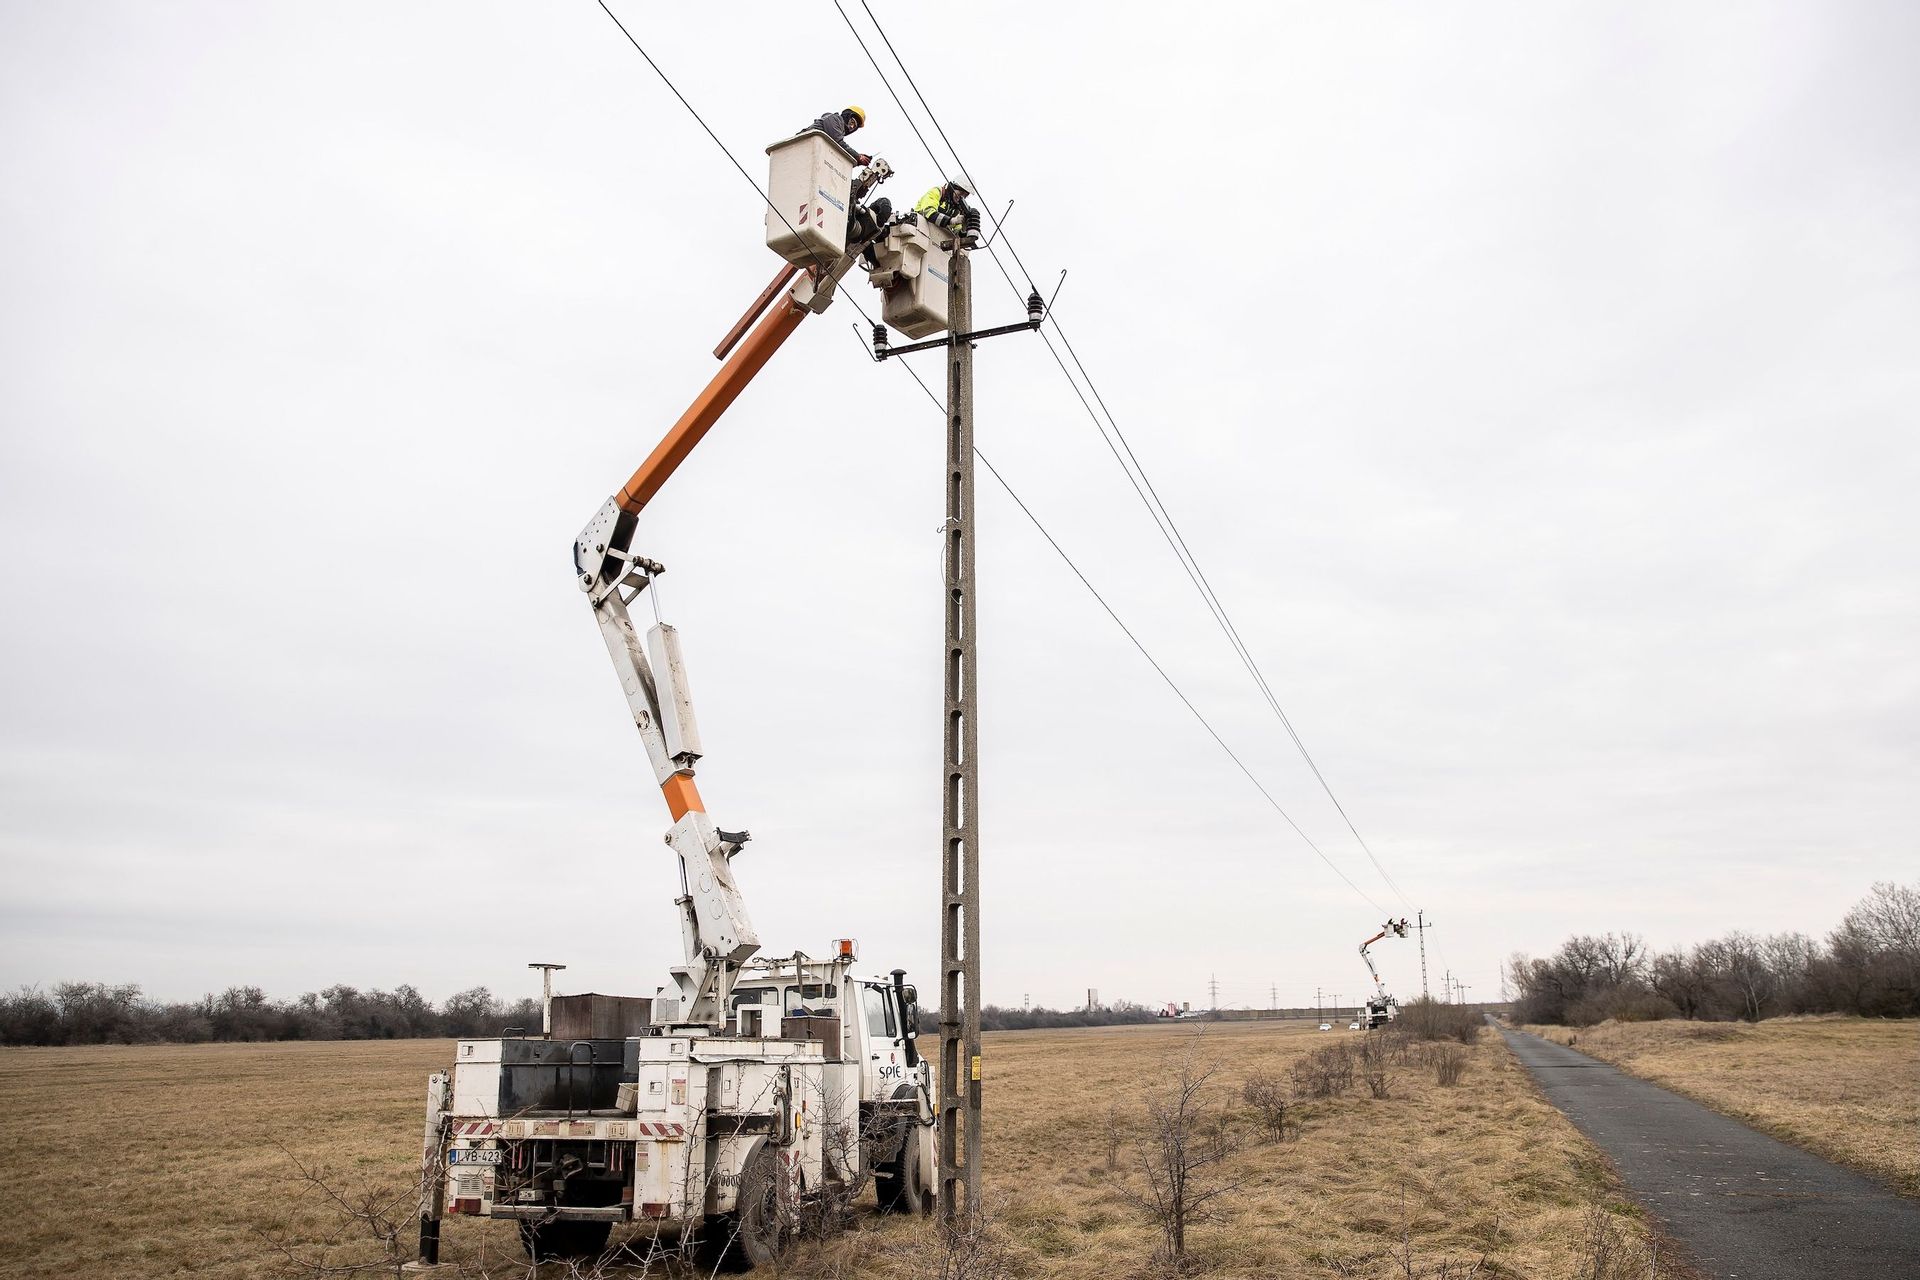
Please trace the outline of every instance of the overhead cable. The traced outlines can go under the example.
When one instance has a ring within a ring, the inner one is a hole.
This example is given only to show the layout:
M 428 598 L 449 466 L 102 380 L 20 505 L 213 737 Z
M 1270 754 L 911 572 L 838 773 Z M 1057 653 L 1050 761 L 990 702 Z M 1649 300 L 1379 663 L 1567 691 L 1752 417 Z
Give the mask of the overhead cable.
M 974 454 L 1021 511 L 1103 609 L 1168 686 L 1200 723 L 1207 732 L 1255 787 L 1271 806 L 1320 859 L 1331 870 L 1357 894 L 1378 910 L 1385 910 L 1375 900 L 1362 889 L 1313 841 L 1259 780 L 1200 711 L 1118 615 L 1038 518 L 982 452 L 976 446 Z M 739 162 L 692 105 L 628 29 L 606 4 L 606 0 L 595 1 L 613 22 L 655 73 L 693 117 L 707 135 L 723 153 L 765 203 L 784 219 L 784 215 L 771 201 L 767 194 Z M 906 369 L 944 418 L 946 408 L 915 371 L 904 361 L 899 361 L 900 366 Z M 871 318 L 848 293 L 842 293 L 856 310 L 871 325 Z M 938 121 L 934 119 L 935 127 L 939 129 Z M 923 135 L 921 144 L 926 145 Z M 1003 275 L 1006 269 L 1002 266 Z M 932 118 L 930 108 L 928 114 Z M 941 136 L 945 139 L 943 130 Z
M 1047 317 L 1100 408 L 1097 415 L 1044 331 L 1043 340 L 1141 501 L 1263 697 L 1376 872 L 1406 907 L 1414 906 L 1363 837 L 1290 720 L 1173 519 L 1069 339 L 1055 312 L 1049 307 Z M 867 0 L 861 0 L 862 7 L 963 176 L 972 184 L 976 182 Z M 1004 244 L 1032 291 L 1031 275 L 1006 231 L 996 220 L 994 241 Z M 987 249 L 1017 299 L 1025 297 L 990 242 Z M 909 122 L 937 167 L 945 170 L 909 114 Z M 907 110 L 876 62 L 875 69 L 903 112 Z M 970 191 L 989 211 L 991 206 L 977 185 L 970 185 Z M 866 44 L 855 29 L 854 36 L 866 53 Z

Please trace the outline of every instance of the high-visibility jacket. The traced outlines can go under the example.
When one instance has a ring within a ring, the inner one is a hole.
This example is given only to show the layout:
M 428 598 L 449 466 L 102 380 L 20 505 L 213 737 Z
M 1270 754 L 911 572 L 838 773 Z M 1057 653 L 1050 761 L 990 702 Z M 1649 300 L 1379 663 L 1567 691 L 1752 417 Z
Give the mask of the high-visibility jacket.
M 925 220 L 941 225 L 951 221 L 958 225 L 963 215 L 963 206 L 943 200 L 944 185 L 935 185 L 915 205 L 914 212 Z

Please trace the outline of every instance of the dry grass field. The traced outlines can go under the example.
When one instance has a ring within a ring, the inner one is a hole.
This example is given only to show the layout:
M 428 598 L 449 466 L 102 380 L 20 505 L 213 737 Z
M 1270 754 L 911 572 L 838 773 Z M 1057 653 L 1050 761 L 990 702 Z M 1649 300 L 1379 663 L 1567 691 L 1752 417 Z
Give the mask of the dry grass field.
M 1755 1024 L 1685 1022 L 1605 1023 L 1593 1028 L 1529 1027 L 1532 1031 L 1618 1065 L 1792 1143 L 1889 1182 L 1899 1193 L 1920 1198 L 1920 1023 L 1826 1016 L 1772 1019 Z
M 1443 1088 L 1415 1061 L 1395 1064 L 1388 1098 L 1375 1100 L 1358 1080 L 1345 1097 L 1293 1103 L 1289 1137 L 1265 1143 L 1239 1094 L 1252 1072 L 1286 1073 L 1294 1058 L 1347 1033 L 1259 1023 L 998 1034 L 987 1037 L 987 1199 L 993 1210 L 992 1266 L 975 1275 L 1114 1280 L 1163 1274 L 1152 1261 L 1158 1235 L 1124 1193 L 1140 1182 L 1134 1139 L 1143 1127 L 1143 1102 L 1189 1052 L 1221 1064 L 1208 1096 L 1234 1113 L 1228 1128 L 1247 1142 L 1220 1170 L 1243 1186 L 1219 1202 L 1221 1221 L 1195 1226 L 1190 1240 L 1198 1274 L 1221 1277 L 1438 1276 L 1440 1264 L 1487 1259 L 1479 1277 L 1590 1278 L 1597 1227 L 1638 1248 L 1646 1229 L 1598 1156 L 1537 1093 L 1491 1032 L 1483 1032 L 1460 1084 Z M 450 1059 L 446 1042 L 121 1047 L 0 1051 L 0 1116 L 5 1116 L 4 1177 L 11 1191 L 0 1277 L 204 1277 L 213 1280 L 296 1274 L 270 1240 L 290 1241 L 299 1257 L 373 1261 L 378 1252 L 357 1241 L 323 1252 L 323 1242 L 352 1232 L 318 1192 L 299 1178 L 293 1160 L 327 1166 L 328 1184 L 350 1195 L 369 1186 L 400 1190 L 413 1175 L 425 1074 Z M 781 1275 L 915 1279 L 940 1273 L 941 1254 L 925 1221 L 864 1216 L 850 1234 L 801 1245 Z M 447 1257 L 518 1259 L 511 1226 L 456 1219 L 448 1224 Z M 1109 1167 L 1109 1109 L 1122 1139 Z M 488 1274 L 528 1276 L 512 1262 Z

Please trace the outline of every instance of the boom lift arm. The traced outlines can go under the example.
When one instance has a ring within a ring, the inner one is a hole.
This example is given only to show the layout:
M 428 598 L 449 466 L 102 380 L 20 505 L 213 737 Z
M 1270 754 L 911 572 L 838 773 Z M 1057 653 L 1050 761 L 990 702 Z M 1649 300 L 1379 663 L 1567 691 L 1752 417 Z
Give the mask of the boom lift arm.
M 588 599 L 674 823 L 664 837 L 680 859 L 683 892 L 676 901 L 681 913 L 684 963 L 673 970 L 679 993 L 679 1022 L 723 1023 L 739 966 L 758 950 L 759 940 L 729 865 L 750 835 L 719 830 L 705 810 L 693 777 L 702 751 L 676 629 L 662 621 L 649 628 L 643 645 L 628 608 L 665 568 L 631 549 L 639 514 L 734 401 L 808 315 L 824 311 L 869 239 L 850 245 L 838 261 L 782 270 L 715 352 L 722 356 L 755 317 L 760 321 L 620 490 L 605 502 L 577 537 L 572 551 L 576 580 Z M 877 160 L 854 190 L 858 196 L 891 172 Z M 800 279 L 782 294 L 781 287 L 797 273 Z
M 1389 919 L 1378 932 L 1360 944 L 1359 952 L 1368 967 L 1376 989 L 1376 997 L 1382 1000 L 1386 999 L 1386 992 L 1376 966 L 1369 953 L 1370 947 L 1376 942 L 1390 935 L 1406 938 L 1410 923 L 1404 918 L 1397 920 Z

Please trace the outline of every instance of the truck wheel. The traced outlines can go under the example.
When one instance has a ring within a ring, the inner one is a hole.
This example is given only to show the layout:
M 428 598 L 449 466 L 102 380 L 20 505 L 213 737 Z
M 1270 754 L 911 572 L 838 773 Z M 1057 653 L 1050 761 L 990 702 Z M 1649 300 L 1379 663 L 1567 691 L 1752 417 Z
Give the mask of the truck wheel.
M 736 1207 L 734 1249 L 750 1267 L 769 1265 L 778 1259 L 786 1243 L 786 1212 L 782 1203 L 779 1158 L 773 1146 L 762 1145 L 750 1155 L 741 1171 Z
M 878 1207 L 882 1213 L 896 1213 L 915 1214 L 921 1212 L 924 1189 L 924 1174 L 918 1158 L 917 1146 L 910 1132 L 896 1159 L 876 1165 L 874 1178 Z
M 610 1233 L 610 1223 L 603 1222 L 556 1221 L 536 1224 L 522 1219 L 518 1225 L 522 1245 L 529 1259 L 535 1263 L 559 1259 L 594 1258 L 604 1252 Z

